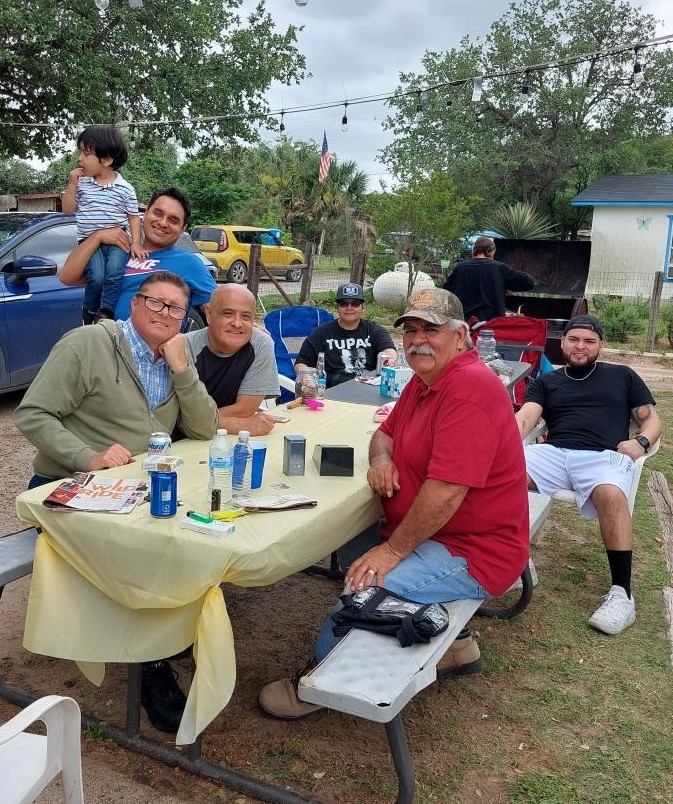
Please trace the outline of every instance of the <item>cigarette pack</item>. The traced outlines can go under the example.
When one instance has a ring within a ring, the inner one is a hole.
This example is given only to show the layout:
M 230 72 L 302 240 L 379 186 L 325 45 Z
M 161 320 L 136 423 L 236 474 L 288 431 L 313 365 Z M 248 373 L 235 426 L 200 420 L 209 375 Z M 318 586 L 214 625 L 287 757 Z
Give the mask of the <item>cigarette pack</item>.
M 172 455 L 158 454 L 152 454 L 143 459 L 141 466 L 144 471 L 157 471 L 157 464 L 168 464 L 170 467 L 170 471 L 174 471 L 183 465 L 184 462 L 182 457 Z
M 200 533 L 209 534 L 214 536 L 221 537 L 235 533 L 235 523 L 217 520 L 208 523 L 195 520 L 187 516 L 181 520 L 180 526 Z

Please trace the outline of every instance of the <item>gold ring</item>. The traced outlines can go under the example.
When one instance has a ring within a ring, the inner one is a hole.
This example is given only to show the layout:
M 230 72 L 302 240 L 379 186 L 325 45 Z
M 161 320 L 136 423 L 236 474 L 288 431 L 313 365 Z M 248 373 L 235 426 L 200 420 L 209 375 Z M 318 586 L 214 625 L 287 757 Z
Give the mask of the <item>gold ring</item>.
M 377 570 L 375 569 L 369 568 L 366 572 L 366 574 L 370 574 L 375 575 L 377 574 Z

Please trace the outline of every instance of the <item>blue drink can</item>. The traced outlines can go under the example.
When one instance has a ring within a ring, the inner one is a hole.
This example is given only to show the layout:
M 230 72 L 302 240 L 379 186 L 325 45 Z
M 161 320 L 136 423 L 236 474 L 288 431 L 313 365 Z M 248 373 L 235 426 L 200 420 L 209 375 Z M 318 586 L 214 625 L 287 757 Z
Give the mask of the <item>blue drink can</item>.
M 155 517 L 169 517 L 174 516 L 177 512 L 177 473 L 173 471 L 164 471 L 160 468 L 165 464 L 159 464 L 158 470 L 151 473 L 150 514 Z

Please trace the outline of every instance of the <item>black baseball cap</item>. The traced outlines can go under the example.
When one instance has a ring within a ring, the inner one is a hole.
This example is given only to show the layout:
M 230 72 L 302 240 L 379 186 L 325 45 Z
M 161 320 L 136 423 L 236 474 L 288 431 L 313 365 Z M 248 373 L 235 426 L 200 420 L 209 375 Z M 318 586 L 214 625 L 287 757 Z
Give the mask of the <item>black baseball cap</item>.
M 337 290 L 336 300 L 337 302 L 347 300 L 355 300 L 364 302 L 365 301 L 363 289 L 358 283 L 347 283 L 339 286 Z
M 570 330 L 577 329 L 586 329 L 594 332 L 599 335 L 599 339 L 603 340 L 603 329 L 599 320 L 594 316 L 586 314 L 584 315 L 577 315 L 570 319 L 566 324 L 563 331 L 563 335 L 566 335 Z

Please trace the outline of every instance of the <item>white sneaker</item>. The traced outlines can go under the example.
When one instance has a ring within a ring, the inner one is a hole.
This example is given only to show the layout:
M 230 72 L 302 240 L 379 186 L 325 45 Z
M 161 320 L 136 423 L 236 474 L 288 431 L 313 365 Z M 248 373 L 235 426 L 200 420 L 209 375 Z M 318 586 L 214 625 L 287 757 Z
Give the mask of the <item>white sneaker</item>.
M 622 586 L 613 585 L 599 607 L 588 621 L 589 625 L 598 630 L 607 634 L 614 635 L 618 634 L 635 622 L 635 603 L 633 597 L 628 598 Z
M 535 588 L 538 584 L 538 575 L 534 564 L 532 558 L 529 558 L 529 568 L 531 572 L 532 584 Z M 506 591 L 508 592 L 521 589 L 523 585 L 520 577 L 513 585 Z

